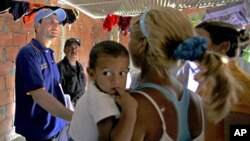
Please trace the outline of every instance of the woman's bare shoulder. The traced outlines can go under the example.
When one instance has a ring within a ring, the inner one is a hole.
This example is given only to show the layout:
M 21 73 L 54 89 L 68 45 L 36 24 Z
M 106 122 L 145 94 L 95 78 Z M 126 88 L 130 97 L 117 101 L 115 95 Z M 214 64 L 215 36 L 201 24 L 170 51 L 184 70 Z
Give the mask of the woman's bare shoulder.
M 138 103 L 137 114 L 137 118 L 135 127 L 134 132 L 134 138 L 140 139 L 143 138 L 147 138 L 146 140 L 154 139 L 162 134 L 160 131 L 161 131 L 162 123 L 157 111 L 149 99 L 148 99 L 142 94 L 138 92 L 131 92 L 131 95 L 136 99 Z M 152 92 L 151 91 L 149 95 L 147 90 L 146 94 L 150 96 L 151 94 L 152 96 Z

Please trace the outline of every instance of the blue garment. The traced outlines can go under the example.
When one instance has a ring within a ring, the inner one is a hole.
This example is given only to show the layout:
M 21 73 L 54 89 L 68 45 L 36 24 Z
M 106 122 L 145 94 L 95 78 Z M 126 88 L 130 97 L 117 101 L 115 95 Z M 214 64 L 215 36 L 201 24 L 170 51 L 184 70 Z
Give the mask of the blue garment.
M 56 62 L 53 57 L 53 50 L 42 46 L 37 40 L 33 39 L 30 43 L 23 47 L 22 47 L 17 56 L 16 61 L 16 75 L 15 79 L 16 97 L 16 106 L 15 119 L 14 124 L 16 128 L 16 132 L 22 135 L 27 138 L 35 140 L 51 139 L 52 138 L 59 133 L 60 130 L 66 125 L 66 121 L 60 118 L 58 118 L 52 115 L 45 110 L 36 103 L 33 100 L 31 95 L 27 95 L 27 91 L 28 92 L 42 88 L 44 88 L 52 95 L 64 105 L 65 105 L 64 98 L 59 86 L 59 73 Z
M 174 107 L 176 108 L 178 120 L 178 130 L 179 128 L 177 140 L 180 141 L 190 141 L 191 139 L 190 130 L 189 132 L 188 123 L 188 111 L 190 98 L 188 89 L 184 89 L 182 97 L 180 101 L 167 89 L 157 84 L 153 83 L 143 83 L 139 85 L 135 90 L 140 90 L 144 88 L 152 88 L 157 90 L 164 94 L 169 100 L 169 101 L 173 103 Z

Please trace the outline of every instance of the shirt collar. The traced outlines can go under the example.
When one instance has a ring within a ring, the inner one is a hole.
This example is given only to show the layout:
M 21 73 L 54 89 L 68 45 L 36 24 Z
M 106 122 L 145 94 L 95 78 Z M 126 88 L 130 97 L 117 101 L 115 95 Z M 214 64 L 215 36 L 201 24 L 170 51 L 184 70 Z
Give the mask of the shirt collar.
M 31 42 L 34 46 L 36 48 L 40 51 L 43 52 L 50 50 L 50 51 L 55 52 L 53 50 L 49 48 L 44 46 L 37 40 L 33 38 L 31 41 Z

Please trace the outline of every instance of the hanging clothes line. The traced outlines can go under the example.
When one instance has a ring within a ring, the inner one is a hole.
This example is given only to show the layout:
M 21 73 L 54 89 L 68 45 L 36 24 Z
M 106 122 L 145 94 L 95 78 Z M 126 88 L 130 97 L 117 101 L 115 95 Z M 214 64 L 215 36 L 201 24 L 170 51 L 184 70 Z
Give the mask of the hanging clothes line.
M 13 15 L 13 17 L 14 21 L 18 21 L 21 19 L 22 19 L 24 24 L 33 22 L 37 11 L 44 8 L 49 8 L 53 10 L 60 8 L 64 10 L 66 14 L 66 18 L 62 23 L 62 25 L 75 23 L 78 18 L 79 18 L 79 11 L 75 9 L 71 9 L 63 8 L 56 6 L 49 6 L 42 3 L 34 2 L 19 1 L 5 0 L 3 1 L 1 0 L 0 5 L 1 5 L 0 14 L 4 13 L 8 11 Z
M 103 26 L 104 30 L 109 31 L 111 31 L 112 27 L 117 24 L 119 27 L 119 29 L 124 36 L 127 35 L 128 32 L 130 27 L 130 20 L 133 18 L 129 16 L 121 16 L 112 14 L 108 14 L 105 19 L 103 23 Z

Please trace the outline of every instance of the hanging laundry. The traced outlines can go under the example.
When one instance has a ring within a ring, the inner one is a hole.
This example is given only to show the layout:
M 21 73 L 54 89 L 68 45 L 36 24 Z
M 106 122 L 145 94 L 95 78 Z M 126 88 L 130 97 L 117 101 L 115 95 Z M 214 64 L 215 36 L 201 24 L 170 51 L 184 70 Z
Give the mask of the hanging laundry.
M 21 18 L 26 14 L 29 12 L 30 12 L 29 6 L 29 2 L 17 1 L 13 1 L 11 5 L 11 8 L 9 10 L 9 14 L 10 12 L 13 16 L 15 21 L 17 21 Z
M 55 10 L 61 7 L 53 6 L 47 6 L 43 4 L 35 3 L 30 3 L 30 12 L 23 16 L 23 21 L 26 25 L 26 23 L 30 23 L 34 21 L 34 18 L 37 12 L 38 11 L 44 8 L 49 8 L 53 10 Z
M 32 2 L 17 1 L 13 1 L 11 4 L 9 11 L 13 16 L 15 21 L 17 21 L 21 18 L 22 18 L 24 23 L 30 23 L 34 21 L 34 18 L 37 12 L 42 9 L 45 8 L 49 8 L 53 10 L 55 10 L 62 7 L 54 6 L 48 6 L 42 3 Z M 79 17 L 79 11 L 78 11 L 75 9 L 71 10 L 73 9 L 61 8 L 65 11 L 66 15 L 66 19 L 61 23 L 64 25 L 67 23 L 70 24 L 74 23 Z
M 71 24 L 75 22 L 76 22 L 76 21 L 79 17 L 79 11 L 78 11 L 75 9 L 71 9 L 62 8 L 65 12 L 66 14 L 66 18 L 62 23 L 64 26 L 66 23 Z
M 114 25 L 119 23 L 120 17 L 121 16 L 110 14 L 108 14 L 105 19 L 103 25 L 104 30 L 108 31 L 112 31 L 111 30 Z
M 64 10 L 66 14 L 66 18 L 62 23 L 62 25 L 65 25 L 66 23 L 71 24 L 75 22 L 76 22 L 76 21 L 79 17 L 79 12 L 75 9 L 71 10 L 73 9 L 62 8 L 60 8 Z M 38 10 L 39 11 L 41 9 L 45 8 L 49 8 L 53 10 L 55 10 L 61 7 L 55 6 L 44 6 L 42 7 L 41 7 L 37 9 L 32 9 L 32 11 L 27 14 L 23 17 L 23 21 L 24 23 L 28 23 L 33 22 L 35 16 Z
M 34 3 L 30 2 L 29 4 L 29 8 L 30 12 L 23 16 L 23 18 L 22 18 L 24 23 L 27 24 L 25 23 L 29 23 L 33 22 L 37 11 L 38 11 L 42 8 L 40 7 L 44 7 L 46 5 L 42 3 Z
M 11 5 L 13 1 L 14 0 L 1 0 L 0 4 L 1 2 L 0 7 L 0 14 L 7 12 L 11 7 Z
M 124 17 L 120 16 L 120 19 L 118 23 L 119 28 L 121 32 L 124 36 L 126 36 L 130 27 L 130 22 L 132 18 L 133 17 Z

